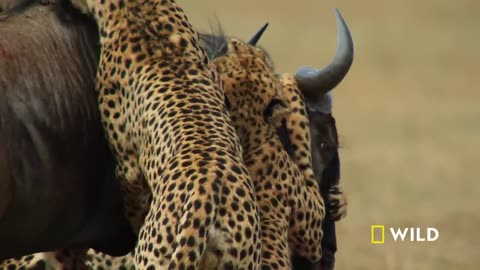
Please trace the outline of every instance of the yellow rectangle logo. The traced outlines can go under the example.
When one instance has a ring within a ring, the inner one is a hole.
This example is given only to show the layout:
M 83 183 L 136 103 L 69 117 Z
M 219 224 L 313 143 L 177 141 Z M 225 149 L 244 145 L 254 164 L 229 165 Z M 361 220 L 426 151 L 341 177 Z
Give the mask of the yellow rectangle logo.
M 371 225 L 371 243 L 374 244 L 384 244 L 384 239 L 385 239 L 384 235 L 385 227 L 384 225 Z M 381 231 L 381 239 L 379 240 L 375 240 L 375 230 L 377 230 L 380 229 Z

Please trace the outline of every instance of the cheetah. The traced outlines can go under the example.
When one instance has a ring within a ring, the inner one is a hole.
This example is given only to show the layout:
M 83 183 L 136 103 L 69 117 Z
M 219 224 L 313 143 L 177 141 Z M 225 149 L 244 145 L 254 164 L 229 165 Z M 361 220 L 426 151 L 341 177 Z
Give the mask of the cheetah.
M 198 269 L 202 266 L 208 269 L 259 269 L 261 248 L 259 218 L 252 180 L 243 162 L 241 147 L 225 106 L 224 95 L 206 53 L 199 45 L 199 34 L 190 24 L 181 7 L 173 1 L 163 0 L 126 1 L 122 0 L 102 1 L 87 0 L 87 9 L 96 21 L 100 31 L 101 55 L 97 75 L 97 86 L 99 106 L 106 135 L 117 161 L 117 174 L 124 188 L 126 204 L 126 214 L 134 230 L 139 236 L 134 259 L 137 268 L 156 269 Z
M 336 130 L 331 130 L 331 124 L 327 121 L 332 121 L 326 112 L 318 112 L 307 109 L 305 98 L 301 91 L 295 78 L 289 73 L 279 74 L 279 78 L 283 94 L 286 98 L 290 113 L 285 115 L 281 120 L 288 131 L 287 135 L 289 142 L 292 147 L 291 154 L 294 161 L 300 169 L 304 177 L 310 179 L 317 178 L 322 175 L 322 172 L 332 158 L 332 149 L 336 151 L 338 144 Z M 336 184 L 321 193 L 325 194 L 327 202 L 327 215 L 335 221 L 338 221 L 346 216 L 346 211 L 348 203 L 341 184 Z M 325 141 L 319 142 L 321 150 L 317 153 L 311 149 L 311 137 L 309 128 L 311 120 L 321 122 L 315 124 L 322 130 L 322 134 L 315 134 L 316 138 L 320 138 Z M 320 168 L 315 168 L 312 165 L 312 154 L 320 156 L 315 158 L 321 162 L 316 162 Z
M 217 58 L 213 61 L 219 72 L 227 98 L 230 114 L 243 148 L 244 160 L 254 181 L 262 231 L 262 266 L 266 269 L 292 269 L 290 251 L 314 262 L 321 259 L 321 243 L 322 235 L 321 226 L 324 215 L 324 206 L 317 182 L 304 177 L 285 149 L 276 130 L 278 121 L 289 113 L 286 97 L 282 96 L 281 85 L 265 52 L 261 49 L 231 37 L 228 41 L 228 50 L 225 55 Z

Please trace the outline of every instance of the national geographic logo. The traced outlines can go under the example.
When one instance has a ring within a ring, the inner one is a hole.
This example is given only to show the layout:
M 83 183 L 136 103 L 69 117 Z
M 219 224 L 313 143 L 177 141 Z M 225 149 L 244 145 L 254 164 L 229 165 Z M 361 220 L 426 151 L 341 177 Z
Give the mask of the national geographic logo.
M 439 236 L 438 229 L 429 227 L 425 229 L 417 228 L 399 228 L 389 227 L 389 232 L 392 239 L 396 242 L 432 242 L 438 240 Z M 385 244 L 385 225 L 371 225 L 371 244 Z

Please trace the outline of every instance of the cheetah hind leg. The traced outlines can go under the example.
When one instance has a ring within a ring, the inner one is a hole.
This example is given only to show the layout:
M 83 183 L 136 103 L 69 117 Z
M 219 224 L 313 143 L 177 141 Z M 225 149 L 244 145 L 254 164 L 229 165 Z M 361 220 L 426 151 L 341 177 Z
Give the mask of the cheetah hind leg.
M 328 214 L 334 221 L 338 221 L 346 216 L 348 202 L 346 196 L 343 191 L 343 189 L 340 185 L 336 185 L 332 187 L 331 187 L 329 191 L 328 200 L 328 204 L 327 202 L 328 208 Z
M 238 258 L 232 255 L 236 252 L 229 252 L 232 250 L 239 250 L 230 236 L 229 230 L 223 230 L 216 224 L 206 224 L 203 229 L 208 232 L 208 236 L 204 235 L 195 229 L 191 221 L 196 219 L 192 213 L 187 211 L 180 220 L 179 228 L 183 228 L 178 233 L 176 237 L 178 245 L 175 249 L 172 255 L 172 260 L 167 269 L 172 269 L 178 267 L 182 269 L 217 270 L 235 270 L 239 269 L 239 265 Z M 211 213 L 203 216 L 200 220 L 213 220 L 214 208 Z M 200 258 L 196 257 L 201 255 L 197 253 L 202 244 L 206 244 L 204 251 Z M 190 268 L 198 263 L 198 268 Z
M 223 231 L 219 228 L 215 226 L 215 228 L 212 226 L 209 231 L 206 249 L 199 262 L 199 270 L 238 270 L 239 268 L 237 258 L 231 255 L 230 249 L 234 246 L 233 240 L 228 235 L 228 233 Z M 176 258 L 175 254 L 171 257 Z M 178 239 L 184 238 L 180 236 Z
M 88 269 L 85 263 L 86 254 L 86 250 L 82 249 L 74 250 L 66 249 L 56 251 L 36 253 L 16 259 L 10 259 L 6 260 L 0 264 L 0 270 L 18 269 L 33 270 L 84 270 Z
M 228 233 L 224 232 L 219 228 L 215 228 L 210 231 L 207 247 L 203 256 L 201 260 L 199 269 L 204 270 L 217 270 L 238 269 L 236 262 L 235 264 L 236 258 L 230 255 L 229 249 L 233 244 L 232 238 L 228 237 Z
M 102 270 L 100 269 L 109 270 L 135 270 L 134 259 L 134 254 L 135 253 L 131 252 L 126 255 L 117 257 L 111 256 L 101 252 L 98 252 L 92 249 L 89 249 L 87 254 L 86 265 L 90 270 Z
M 51 264 L 46 257 L 47 253 L 54 253 L 52 252 L 43 252 L 41 253 L 37 253 L 30 255 L 15 258 L 7 259 L 1 262 L 0 263 L 0 270 L 20 269 L 33 270 L 53 270 L 57 268 L 57 265 L 51 265 Z

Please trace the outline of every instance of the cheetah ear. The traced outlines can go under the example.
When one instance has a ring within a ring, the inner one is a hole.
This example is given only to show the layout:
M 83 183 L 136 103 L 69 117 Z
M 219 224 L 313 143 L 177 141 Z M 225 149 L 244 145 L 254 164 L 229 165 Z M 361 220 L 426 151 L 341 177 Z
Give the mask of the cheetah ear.
M 275 127 L 279 127 L 281 124 L 286 115 L 290 113 L 290 109 L 286 101 L 282 98 L 277 96 L 277 97 L 272 98 L 272 99 L 268 105 L 264 112 L 264 118 L 270 123 L 274 124 Z
M 269 24 L 267 22 L 260 28 L 248 42 L 249 45 L 256 46 L 256 45 L 262 36 Z
M 84 14 L 87 15 L 92 15 L 89 10 L 88 5 L 87 7 L 87 2 L 84 0 L 71 0 L 71 4 L 78 10 Z

